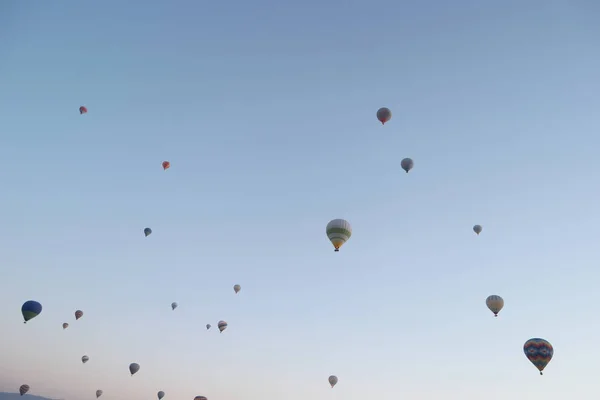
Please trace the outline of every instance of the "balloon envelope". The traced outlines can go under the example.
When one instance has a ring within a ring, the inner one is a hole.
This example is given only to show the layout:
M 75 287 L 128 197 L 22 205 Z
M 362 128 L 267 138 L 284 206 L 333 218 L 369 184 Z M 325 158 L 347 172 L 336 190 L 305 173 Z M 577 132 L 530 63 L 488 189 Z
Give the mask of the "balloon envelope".
M 131 363 L 129 367 L 129 370 L 132 376 L 139 371 L 140 367 L 139 364 L 135 363 Z
M 487 307 L 493 312 L 495 316 L 497 316 L 499 312 L 500 312 L 504 305 L 504 301 L 501 296 L 495 295 L 491 295 L 487 297 L 486 302 Z
M 179 305 L 175 302 L 174 302 L 171 304 L 172 310 L 175 310 L 178 306 Z
M 39 315 L 42 311 L 42 306 L 39 302 L 31 300 L 28 301 L 27 301 L 22 305 L 22 309 L 21 309 L 24 320 L 26 322 Z
M 26 384 L 20 386 L 19 391 L 20 395 L 22 396 L 27 393 L 30 389 L 30 386 Z
M 164 391 L 159 391 L 157 394 L 158 399 L 161 400 L 165 395 Z
M 377 118 L 382 124 L 383 125 L 390 120 L 392 116 L 391 111 L 391 110 L 385 107 L 381 107 L 377 112 Z
M 223 321 L 219 321 L 218 324 L 218 328 L 221 333 L 226 329 L 228 325 L 227 322 Z
M 149 228 L 145 228 L 144 231 L 145 237 L 148 237 L 152 232 L 153 231 Z
M 88 112 L 87 108 L 84 106 L 80 106 L 79 109 L 80 114 L 84 114 Z
M 85 364 L 89 359 L 90 358 L 86 355 L 85 354 L 82 358 L 82 362 Z
M 208 331 L 211 327 L 211 325 L 209 324 L 208 325 L 207 323 L 206 328 Z
M 204 396 L 197 396 L 193 399 L 196 400 L 206 400 L 208 399 Z
M 328 380 L 332 388 L 337 384 L 338 380 L 337 376 L 333 375 L 329 377 Z
M 78 309 L 75 313 L 76 320 L 80 319 L 83 315 L 84 314 L 83 311 L 79 310 Z
M 170 162 L 168 161 L 164 161 L 162 164 L 163 169 L 165 170 L 169 168 L 170 168 Z
M 526 356 L 533 365 L 540 371 L 540 375 L 544 375 L 542 372 L 551 360 L 553 356 L 554 351 L 552 345 L 547 341 L 543 339 L 539 338 L 532 338 L 525 342 L 523 349 Z
M 478 236 L 482 231 L 482 226 L 480 225 L 474 225 L 473 230 Z
M 70 325 L 67 323 L 63 323 L 62 325 L 63 329 L 65 329 Z
M 97 390 L 96 393 L 96 397 L 99 398 L 103 393 L 103 391 L 101 390 Z
M 403 170 L 407 173 L 414 167 L 414 163 L 412 159 L 410 158 L 404 158 L 401 162 L 401 166 Z
M 326 227 L 326 232 L 327 236 L 333 245 L 336 252 L 340 249 L 342 245 L 348 241 L 352 234 L 352 230 L 351 226 L 349 222 L 343 219 L 334 219 L 329 222 Z
M 234 291 L 236 294 L 241 290 L 241 286 L 238 284 L 237 284 L 233 286 L 234 290 Z

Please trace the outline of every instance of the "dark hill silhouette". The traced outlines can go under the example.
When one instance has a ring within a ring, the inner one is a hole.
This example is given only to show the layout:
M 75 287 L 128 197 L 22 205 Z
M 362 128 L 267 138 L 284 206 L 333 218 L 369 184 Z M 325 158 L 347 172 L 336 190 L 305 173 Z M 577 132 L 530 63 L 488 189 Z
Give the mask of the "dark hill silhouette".
M 20 396 L 20 394 L 16 393 L 0 392 L 0 400 L 59 400 L 57 399 L 53 399 L 41 396 L 34 395 L 30 394 L 25 394 L 24 396 Z

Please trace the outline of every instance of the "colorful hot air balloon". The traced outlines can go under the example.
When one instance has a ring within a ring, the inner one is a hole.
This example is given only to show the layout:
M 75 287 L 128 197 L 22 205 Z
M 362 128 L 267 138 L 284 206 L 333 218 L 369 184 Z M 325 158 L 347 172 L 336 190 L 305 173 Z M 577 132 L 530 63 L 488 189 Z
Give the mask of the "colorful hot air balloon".
M 162 400 L 162 399 L 165 395 L 164 391 L 159 391 L 157 394 L 158 400 Z
M 76 320 L 80 319 L 83 315 L 84 314 L 83 311 L 80 310 L 76 310 L 75 312 L 75 316 Z
M 377 111 L 377 118 L 382 124 L 383 125 L 391 119 L 392 115 L 390 109 L 383 107 Z
M 96 392 L 96 396 L 98 399 L 101 395 L 102 397 L 103 391 L 101 390 L 97 390 Z
M 543 339 L 539 338 L 533 338 L 524 343 L 523 349 L 526 356 L 533 365 L 540 371 L 540 375 L 543 375 L 543 372 L 542 372 L 551 360 L 553 356 L 554 351 L 552 345 L 547 341 Z
M 19 391 L 20 395 L 22 396 L 27 393 L 30 389 L 30 386 L 26 384 L 20 386 Z
M 208 399 L 204 396 L 197 396 L 193 399 L 196 400 L 206 400 Z
M 83 355 L 81 360 L 83 361 L 81 362 L 85 364 L 88 360 L 89 362 L 89 357 L 87 355 Z
M 221 320 L 221 321 L 218 322 L 218 328 L 221 334 L 228 326 L 227 322 Z
M 235 284 L 233 288 L 235 293 L 237 294 L 241 290 L 241 286 L 239 284 Z
M 332 243 L 334 247 L 334 251 L 338 252 L 341 246 L 348 241 L 352 233 L 352 229 L 350 224 L 348 221 L 341 219 L 334 219 L 327 224 L 326 229 L 326 233 L 329 239 Z
M 152 233 L 152 230 L 149 228 L 145 228 L 143 232 L 144 232 L 146 238 L 147 237 Z
M 88 112 L 87 108 L 84 106 L 80 106 L 79 109 L 80 114 L 84 114 Z
M 132 376 L 139 371 L 140 367 L 140 365 L 136 363 L 131 363 L 129 367 L 129 372 L 130 370 L 131 376 Z
M 166 169 L 170 168 L 170 162 L 168 161 L 163 161 L 162 164 L 163 170 L 168 170 Z
M 504 305 L 504 301 L 502 297 L 495 295 L 491 295 L 487 297 L 486 302 L 487 307 L 493 312 L 495 317 L 497 317 L 499 312 L 500 312 Z
M 34 318 L 39 315 L 42 311 L 42 306 L 39 302 L 31 300 L 24 302 L 21 309 L 24 320 L 24 323 Z
M 206 324 L 206 328 L 208 331 L 211 327 L 211 324 Z
M 62 324 L 63 329 L 66 329 L 69 325 L 69 324 L 65 322 L 65 323 Z
M 401 162 L 401 168 L 407 173 L 414 167 L 414 163 L 412 159 L 410 158 L 404 158 Z
M 332 375 L 330 376 L 329 376 L 328 380 L 331 387 L 332 388 L 337 384 L 338 380 L 337 376 L 333 375 Z
M 171 304 L 172 310 L 175 310 L 178 306 L 177 302 L 174 302 Z
M 480 225 L 474 225 L 473 230 L 478 236 L 482 231 L 482 226 Z

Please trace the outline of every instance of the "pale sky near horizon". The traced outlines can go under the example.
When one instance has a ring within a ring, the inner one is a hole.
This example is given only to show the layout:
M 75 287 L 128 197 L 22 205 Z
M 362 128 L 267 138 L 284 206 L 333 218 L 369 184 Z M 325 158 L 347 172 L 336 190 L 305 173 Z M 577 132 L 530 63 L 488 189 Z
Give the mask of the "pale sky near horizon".
M 73 400 L 94 400 L 97 388 L 105 391 L 101 400 L 153 400 L 161 389 L 169 400 L 191 400 L 198 394 L 213 400 L 356 400 L 360 399 L 541 400 L 590 399 L 600 392 L 596 370 L 600 349 L 593 344 L 600 333 L 598 271 L 600 82 L 600 3 L 592 0 L 420 1 L 240 1 L 222 2 L 131 0 L 31 2 L 0 1 L 0 156 L 3 161 L 0 231 L 0 317 L 4 333 L 0 342 L 0 391 L 14 392 L 25 382 L 36 395 Z M 539 336 L 552 342 L 556 354 L 541 378 L 522 352 L 524 341 Z M 353 225 L 353 237 L 337 254 L 324 234 L 328 220 L 344 217 Z M 20 305 L 31 298 L 44 304 L 42 314 L 23 325 Z M 500 294 L 507 303 L 497 319 L 485 306 L 486 296 Z M 382 105 L 392 109 L 393 119 L 383 127 L 374 116 Z M 399 166 L 403 157 L 412 157 L 416 167 L 407 175 Z M 130 378 L 127 366 L 134 361 L 141 365 L 140 373 Z M 220 318 L 230 323 L 223 335 L 215 329 Z M 330 390 L 327 377 L 338 375 L 339 385 Z M 472 233 L 473 224 L 484 226 L 480 237 Z M 74 310 L 83 309 L 85 316 L 75 323 Z M 172 162 L 168 172 L 161 169 L 163 159 Z M 152 227 L 153 235 L 144 239 L 143 228 Z M 78 106 L 85 105 L 90 112 L 80 117 Z M 231 287 L 238 282 L 243 290 L 236 296 Z

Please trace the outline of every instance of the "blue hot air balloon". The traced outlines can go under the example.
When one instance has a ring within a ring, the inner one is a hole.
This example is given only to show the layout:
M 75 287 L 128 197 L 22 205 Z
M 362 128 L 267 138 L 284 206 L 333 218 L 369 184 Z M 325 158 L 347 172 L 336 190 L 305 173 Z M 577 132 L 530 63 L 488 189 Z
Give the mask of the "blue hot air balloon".
M 31 300 L 24 302 L 21 309 L 24 320 L 24 323 L 37 316 L 42 312 L 42 306 L 39 302 Z
M 144 231 L 145 237 L 148 237 L 152 232 L 153 231 L 149 228 L 145 228 Z

